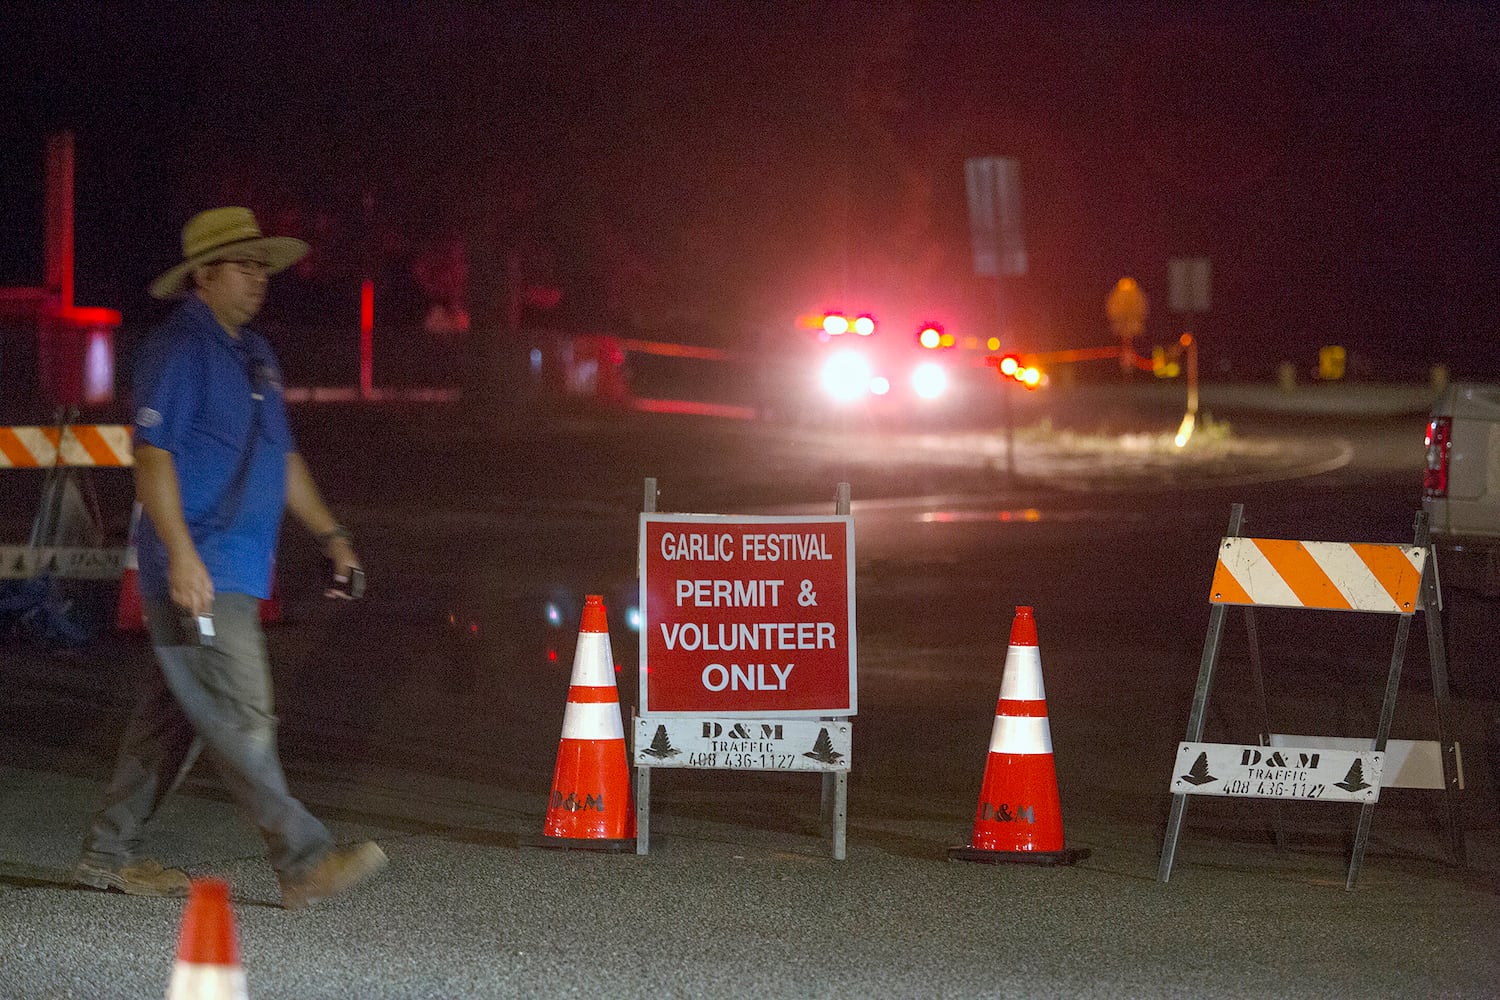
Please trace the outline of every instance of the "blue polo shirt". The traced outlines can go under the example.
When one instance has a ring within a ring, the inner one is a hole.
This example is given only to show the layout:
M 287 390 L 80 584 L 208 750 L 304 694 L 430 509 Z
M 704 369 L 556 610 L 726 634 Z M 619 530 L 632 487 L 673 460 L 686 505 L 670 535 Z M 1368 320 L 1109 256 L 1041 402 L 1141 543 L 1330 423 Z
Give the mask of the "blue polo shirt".
M 173 454 L 187 526 L 217 592 L 239 592 L 262 598 L 269 597 L 272 562 L 285 503 L 287 454 L 295 449 L 285 412 L 280 369 L 269 343 L 259 333 L 243 328 L 238 339 L 231 337 L 201 300 L 191 294 L 142 345 L 134 370 L 135 439 Z M 142 516 L 136 535 L 140 585 L 143 596 L 161 601 L 169 596 L 167 551 L 147 516 Z

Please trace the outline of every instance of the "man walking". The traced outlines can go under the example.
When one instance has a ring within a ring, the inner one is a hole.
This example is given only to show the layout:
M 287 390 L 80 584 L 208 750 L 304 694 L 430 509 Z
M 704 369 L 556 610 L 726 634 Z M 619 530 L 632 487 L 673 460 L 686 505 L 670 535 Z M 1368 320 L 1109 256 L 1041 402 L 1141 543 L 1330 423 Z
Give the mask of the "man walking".
M 363 580 L 351 535 L 332 517 L 294 445 L 284 407 L 279 366 L 267 340 L 245 326 L 264 304 L 268 278 L 304 257 L 309 247 L 299 239 L 263 236 L 250 210 L 234 207 L 202 211 L 182 229 L 183 259 L 149 286 L 154 298 L 174 298 L 190 285 L 182 303 L 144 345 L 135 367 L 135 490 L 143 511 L 137 534 L 139 580 L 158 669 L 148 672 L 122 741 L 116 768 L 86 840 L 74 877 L 79 884 L 149 896 L 187 895 L 188 875 L 138 855 L 144 826 L 191 765 L 199 746 L 206 750 L 241 811 L 263 834 L 286 908 L 296 909 L 349 888 L 384 867 L 386 856 L 373 841 L 337 848 L 328 829 L 289 793 L 277 751 L 269 666 L 259 620 L 259 600 L 269 596 L 273 556 L 284 508 L 319 539 L 340 581 Z M 329 594 L 357 596 L 357 587 Z

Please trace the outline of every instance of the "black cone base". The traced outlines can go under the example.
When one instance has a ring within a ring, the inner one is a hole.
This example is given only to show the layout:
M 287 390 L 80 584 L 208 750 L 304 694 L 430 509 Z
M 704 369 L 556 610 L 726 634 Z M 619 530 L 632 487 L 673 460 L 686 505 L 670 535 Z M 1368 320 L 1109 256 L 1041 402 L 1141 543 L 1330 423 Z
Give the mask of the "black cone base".
M 543 835 L 522 833 L 517 836 L 517 848 L 533 848 L 610 853 L 634 853 L 637 846 L 637 839 L 603 839 L 558 837 Z
M 948 848 L 949 861 L 963 861 L 990 864 L 1013 863 L 1053 866 L 1071 865 L 1088 857 L 1091 849 L 1066 849 L 1054 852 L 1028 851 L 997 851 L 964 846 Z

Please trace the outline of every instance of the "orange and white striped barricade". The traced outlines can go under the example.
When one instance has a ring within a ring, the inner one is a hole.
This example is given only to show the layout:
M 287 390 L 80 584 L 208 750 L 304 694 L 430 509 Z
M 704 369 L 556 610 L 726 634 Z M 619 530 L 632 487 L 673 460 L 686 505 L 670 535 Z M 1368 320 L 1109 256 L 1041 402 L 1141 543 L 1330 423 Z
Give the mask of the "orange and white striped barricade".
M 27 579 L 43 573 L 56 578 L 122 581 L 116 609 L 116 626 L 124 632 L 144 631 L 144 619 L 137 579 L 136 533 L 141 511 L 138 503 L 133 507 L 126 547 L 63 544 L 69 524 L 84 520 L 89 541 L 98 542 L 104 535 L 95 515 L 98 506 L 88 482 L 77 478 L 79 471 L 94 468 L 128 468 L 133 466 L 132 427 L 128 425 L 66 424 L 55 426 L 0 426 L 0 469 L 38 469 L 48 474 L 28 545 L 0 546 L 0 580 Z M 272 596 L 260 603 L 260 619 L 263 624 L 277 624 L 283 617 L 282 604 L 273 582 Z
M 31 469 L 45 471 L 46 477 L 28 545 L 0 546 L 0 579 L 25 579 L 43 573 L 57 578 L 104 580 L 120 578 L 125 562 L 125 549 L 102 546 L 102 529 L 97 520 L 97 501 L 88 482 L 79 478 L 80 471 L 92 468 L 121 468 L 133 465 L 130 426 L 62 423 L 56 426 L 0 426 L 0 469 Z
M 1413 545 L 1284 540 L 1242 536 L 1243 504 L 1232 506 L 1228 533 L 1221 541 L 1210 593 L 1211 613 L 1185 738 L 1178 748 L 1170 783 L 1173 800 L 1160 858 L 1159 881 L 1169 881 L 1189 794 L 1301 801 L 1351 801 L 1362 805 L 1346 879 L 1346 889 L 1354 889 L 1368 837 L 1373 811 L 1382 787 L 1424 787 L 1444 790 L 1451 851 L 1457 865 L 1467 863 L 1457 795 L 1463 786 L 1457 747 L 1445 727 L 1451 713 L 1437 576 L 1425 511 L 1416 513 Z M 1271 733 L 1254 611 L 1255 607 L 1360 612 L 1397 616 L 1397 629 L 1375 737 L 1289 736 Z M 1230 606 L 1243 606 L 1247 629 L 1249 662 L 1261 714 L 1259 740 L 1254 744 L 1203 743 L 1209 693 L 1220 650 L 1225 613 Z M 1424 612 L 1438 731 L 1436 741 L 1389 741 L 1411 621 L 1418 611 Z
M 92 425 L 66 424 L 59 426 L 0 426 L 0 468 L 111 467 L 126 467 L 132 465 L 131 427 L 127 425 Z

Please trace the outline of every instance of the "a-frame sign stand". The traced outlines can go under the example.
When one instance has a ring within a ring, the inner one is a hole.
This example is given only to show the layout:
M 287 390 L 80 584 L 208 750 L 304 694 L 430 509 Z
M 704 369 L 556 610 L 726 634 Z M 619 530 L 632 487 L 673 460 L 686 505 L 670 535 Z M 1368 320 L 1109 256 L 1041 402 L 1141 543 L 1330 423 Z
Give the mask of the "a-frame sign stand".
M 828 838 L 833 860 L 846 860 L 848 783 L 851 758 L 852 718 L 847 714 L 784 718 L 772 716 L 739 719 L 760 732 L 759 746 L 773 739 L 779 743 L 802 740 L 793 754 L 759 754 L 760 764 L 755 763 L 755 754 L 738 754 L 746 760 L 732 766 L 741 770 L 821 771 L 820 832 Z M 640 712 L 631 725 L 634 736 L 631 753 L 635 767 L 636 851 L 640 856 L 650 853 L 651 772 L 654 766 L 666 766 L 667 753 L 677 756 L 680 750 L 670 747 L 674 740 L 683 741 L 683 732 L 670 737 L 665 727 L 676 724 L 665 715 L 647 716 L 643 686 Z M 852 511 L 850 483 L 838 483 L 833 518 L 847 520 Z M 656 478 L 644 479 L 643 515 L 658 514 L 659 493 Z M 849 634 L 845 639 L 853 667 L 853 571 L 851 535 L 848 562 Z M 645 734 L 655 724 L 664 754 Z M 672 767 L 707 767 L 715 765 L 694 763 L 689 753 L 686 764 L 673 762 Z M 665 515 L 671 517 L 691 518 L 715 515 Z M 854 675 L 850 674 L 850 696 L 852 700 Z M 696 725 L 713 725 L 702 720 L 690 720 Z M 781 761 L 768 767 L 766 757 Z M 803 521 L 830 519 L 804 516 Z M 646 569 L 644 557 L 641 571 L 644 579 Z M 643 591 L 643 616 L 647 607 Z
M 1451 711 L 1437 578 L 1425 511 L 1416 514 L 1414 546 L 1294 541 L 1242 537 L 1243 505 L 1233 504 L 1227 536 L 1222 539 L 1210 598 L 1212 607 L 1185 739 L 1173 764 L 1172 803 L 1160 858 L 1159 881 L 1169 881 L 1190 793 L 1279 799 L 1359 801 L 1362 805 L 1346 879 L 1346 890 L 1355 887 L 1379 793 L 1412 618 L 1417 610 L 1425 611 L 1438 740 L 1424 745 L 1436 750 L 1441 766 L 1450 850 L 1456 864 L 1467 864 L 1457 793 L 1461 786 L 1457 749 L 1447 726 Z M 1399 616 L 1377 731 L 1366 749 L 1328 749 L 1333 743 L 1322 742 L 1303 748 L 1272 747 L 1269 717 L 1254 614 L 1254 606 L 1376 612 Z M 1230 605 L 1243 605 L 1248 635 L 1250 668 L 1261 714 L 1259 746 L 1202 743 L 1209 694 L 1219 654 L 1225 616 Z

